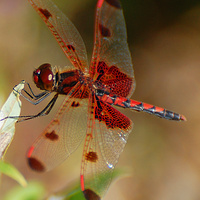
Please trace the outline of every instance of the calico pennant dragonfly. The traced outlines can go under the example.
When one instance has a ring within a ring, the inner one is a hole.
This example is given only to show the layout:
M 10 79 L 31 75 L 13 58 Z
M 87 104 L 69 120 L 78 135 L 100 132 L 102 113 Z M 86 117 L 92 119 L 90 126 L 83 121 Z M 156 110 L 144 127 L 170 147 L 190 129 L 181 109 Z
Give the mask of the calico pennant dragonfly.
M 135 88 L 135 83 L 132 62 L 127 42 L 126 27 L 121 5 L 119 0 L 98 0 L 96 8 L 94 47 L 90 65 L 88 65 L 85 45 L 79 33 L 72 23 L 50 0 L 28 0 L 44 21 L 54 36 L 61 48 L 73 65 L 73 67 L 54 67 L 47 63 L 43 64 L 33 72 L 33 78 L 36 86 L 40 89 L 45 91 L 38 95 L 36 95 L 25 92 L 38 103 L 47 97 L 50 93 L 55 92 L 54 96 L 47 106 L 38 114 L 34 116 L 30 116 L 29 119 L 48 114 L 54 105 L 59 95 L 66 95 L 65 99 L 55 117 L 43 132 L 32 145 L 28 153 L 28 163 L 32 169 L 41 172 L 49 170 L 53 168 L 62 162 L 71 154 L 75 151 L 83 139 L 85 139 L 81 164 L 80 181 L 82 190 L 86 199 L 100 199 L 105 193 L 110 183 L 113 171 L 121 153 L 123 150 L 133 126 L 132 121 L 127 117 L 116 109 L 113 105 L 137 111 L 142 111 L 167 119 L 179 121 L 186 121 L 184 116 L 162 108 L 145 103 L 129 99 L 133 93 Z M 107 177 L 105 181 L 100 180 L 99 175 Z

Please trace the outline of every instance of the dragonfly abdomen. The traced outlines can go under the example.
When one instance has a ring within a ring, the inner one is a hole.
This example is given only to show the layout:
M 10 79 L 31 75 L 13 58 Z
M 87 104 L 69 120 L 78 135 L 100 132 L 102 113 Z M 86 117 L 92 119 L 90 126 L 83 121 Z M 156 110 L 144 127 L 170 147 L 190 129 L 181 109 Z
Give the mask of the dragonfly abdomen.
M 176 113 L 172 111 L 167 110 L 163 108 L 159 107 L 149 104 L 138 101 L 137 101 L 123 97 L 115 96 L 117 95 L 112 95 L 104 91 L 100 90 L 97 92 L 97 96 L 103 101 L 112 105 L 114 105 L 125 108 L 129 108 L 139 112 L 143 111 L 144 112 L 155 115 L 159 117 L 164 118 L 169 120 L 182 121 L 186 121 L 186 119 L 183 115 Z

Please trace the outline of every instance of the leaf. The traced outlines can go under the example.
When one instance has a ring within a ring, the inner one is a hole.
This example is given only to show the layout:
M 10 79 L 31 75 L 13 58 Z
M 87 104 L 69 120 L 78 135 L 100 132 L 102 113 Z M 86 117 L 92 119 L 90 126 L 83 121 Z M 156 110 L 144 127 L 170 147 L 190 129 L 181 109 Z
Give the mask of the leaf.
M 5 162 L 1 160 L 0 161 L 0 172 L 1 172 L 17 181 L 20 184 L 25 187 L 26 185 L 27 187 L 27 183 L 25 179 L 21 173 L 12 165 Z
M 3 159 L 4 156 L 6 151 L 8 148 L 13 138 L 15 130 L 15 123 L 17 122 L 18 118 L 8 118 L 4 119 L 5 117 L 10 116 L 18 116 L 20 115 L 21 107 L 21 102 L 19 98 L 19 93 L 24 87 L 25 81 L 21 81 L 21 83 L 16 86 L 13 90 L 5 103 L 0 111 L 0 154 L 0 159 Z
M 82 191 L 81 192 L 81 188 L 77 185 L 79 185 L 78 183 L 71 187 L 71 189 L 68 188 L 63 191 L 60 192 L 54 195 L 52 195 L 47 199 L 50 200 L 85 200 L 85 198 Z M 108 180 L 107 179 L 106 173 L 103 173 L 98 175 L 99 184 L 99 190 L 101 190 L 101 186 L 103 186 L 103 181 L 104 183 Z M 111 178 L 115 179 L 121 177 L 123 177 L 125 173 L 121 170 L 115 170 L 113 173 L 113 177 Z
M 3 200 L 40 200 L 44 199 L 45 190 L 43 185 L 37 182 L 31 182 L 24 188 L 19 186 L 15 187 L 9 191 L 5 197 L 4 196 Z

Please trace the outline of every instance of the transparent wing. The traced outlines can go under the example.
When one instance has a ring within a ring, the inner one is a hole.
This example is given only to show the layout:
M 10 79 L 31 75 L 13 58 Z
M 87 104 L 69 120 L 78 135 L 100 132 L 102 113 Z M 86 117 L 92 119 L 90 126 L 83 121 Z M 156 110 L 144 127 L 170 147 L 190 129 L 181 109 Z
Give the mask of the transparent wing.
M 122 9 L 121 5 L 119 0 L 99 0 L 97 4 L 96 16 L 95 27 L 95 40 L 92 59 L 90 66 L 91 76 L 99 78 L 99 73 L 98 68 L 101 68 L 101 65 L 106 65 L 107 69 L 100 77 L 104 76 L 103 80 L 101 80 L 104 84 L 110 88 L 111 92 L 121 96 L 130 96 L 133 92 L 135 88 L 135 83 L 133 69 L 132 61 L 127 41 L 126 27 Z M 122 88 L 126 87 L 127 92 L 122 92 Z M 117 76 L 119 72 L 120 76 Z
M 87 94 L 85 96 L 86 91 L 84 85 L 80 86 L 77 86 L 75 90 L 71 94 L 72 98 L 70 95 L 66 97 L 62 105 L 57 113 L 55 117 L 39 137 L 38 137 L 29 150 L 28 155 L 28 162 L 30 166 L 33 170 L 40 171 L 47 171 L 55 167 L 61 163 L 78 147 L 82 140 L 84 136 L 86 131 L 87 119 L 85 116 L 87 112 L 88 103 Z
M 128 136 L 132 129 L 133 124 L 132 124 L 131 120 L 111 106 L 97 99 L 92 98 L 94 99 L 89 101 L 95 106 L 90 108 L 90 114 L 88 117 L 89 125 L 87 131 L 82 160 L 81 173 L 81 187 L 85 195 L 86 199 L 100 199 L 105 193 L 111 181 L 112 173 L 121 153 L 122 152 L 127 141 Z
M 88 65 L 87 60 L 87 55 L 85 45 L 79 33 L 75 27 L 72 23 L 58 8 L 51 0 L 28 0 L 44 21 L 54 36 L 62 49 L 73 65 L 79 69 L 83 71 L 87 70 Z

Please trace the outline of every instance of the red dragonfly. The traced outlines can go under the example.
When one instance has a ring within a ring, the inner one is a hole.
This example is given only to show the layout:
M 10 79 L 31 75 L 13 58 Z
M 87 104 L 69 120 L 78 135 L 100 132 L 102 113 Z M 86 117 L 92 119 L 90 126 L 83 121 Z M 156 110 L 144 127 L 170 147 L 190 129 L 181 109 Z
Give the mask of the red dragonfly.
M 114 168 L 132 130 L 133 124 L 131 120 L 113 107 L 113 105 L 138 111 L 142 111 L 167 119 L 179 121 L 186 121 L 184 116 L 162 108 L 145 103 L 129 99 L 133 93 L 135 88 L 135 83 L 132 62 L 127 42 L 126 26 L 121 5 L 119 0 L 98 0 L 96 10 L 94 48 L 91 63 L 88 65 L 85 45 L 79 33 L 72 23 L 50 0 L 28 0 L 39 14 L 51 31 L 61 48 L 73 65 L 73 67 L 54 67 L 47 63 L 42 65 L 33 72 L 33 78 L 37 87 L 45 91 L 38 95 L 31 94 L 26 92 L 30 97 L 36 100 L 36 104 L 40 102 L 47 97 L 50 93 L 55 92 L 55 95 L 46 107 L 41 112 L 34 116 L 30 116 L 28 119 L 48 114 L 51 110 L 59 95 L 66 95 L 64 102 L 55 117 L 43 132 L 32 145 L 28 153 L 28 163 L 33 170 L 40 171 L 46 171 L 53 168 L 62 162 L 71 154 L 75 151 L 85 137 L 85 140 L 81 164 L 80 180 L 82 192 L 87 200 L 101 199 L 109 186 Z

